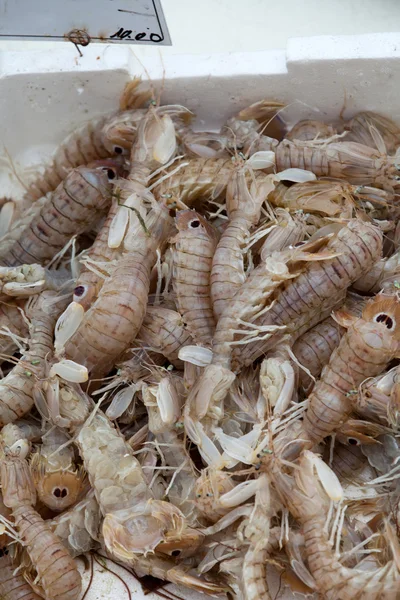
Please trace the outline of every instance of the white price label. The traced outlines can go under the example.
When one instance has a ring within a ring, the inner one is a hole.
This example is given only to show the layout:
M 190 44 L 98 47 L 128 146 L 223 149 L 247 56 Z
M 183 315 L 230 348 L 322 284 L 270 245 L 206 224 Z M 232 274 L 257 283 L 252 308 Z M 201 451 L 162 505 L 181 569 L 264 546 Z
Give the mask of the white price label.
M 69 40 L 84 47 L 91 42 L 123 43 L 153 45 L 172 45 L 161 6 L 160 0 L 0 0 L 0 39 Z

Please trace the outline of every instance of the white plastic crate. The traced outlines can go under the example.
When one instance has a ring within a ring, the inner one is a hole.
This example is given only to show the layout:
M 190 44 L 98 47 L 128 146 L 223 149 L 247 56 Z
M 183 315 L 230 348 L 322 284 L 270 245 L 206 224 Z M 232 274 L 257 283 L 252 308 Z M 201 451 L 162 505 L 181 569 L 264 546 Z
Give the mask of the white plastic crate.
M 356 36 L 298 38 L 289 40 L 286 51 L 187 56 L 171 56 L 147 60 L 145 66 L 155 86 L 159 87 L 165 73 L 163 103 L 181 103 L 197 114 L 195 128 L 200 129 L 218 129 L 223 122 L 242 108 L 264 97 L 292 103 L 285 111 L 285 119 L 292 120 L 308 117 L 329 121 L 338 119 L 342 109 L 347 118 L 362 109 L 375 110 L 400 121 L 400 32 Z M 28 178 L 25 170 L 40 162 L 53 151 L 66 135 L 79 125 L 93 117 L 116 109 L 123 86 L 135 75 L 147 76 L 132 49 L 125 46 L 91 45 L 83 49 L 83 57 L 79 58 L 73 48 L 64 46 L 57 51 L 0 52 L 0 142 L 11 156 L 21 178 Z M 85 600 L 123 598 L 128 596 L 121 583 L 107 573 L 96 573 L 93 585 Z M 1 161 L 0 195 L 8 194 L 15 198 L 22 193 L 22 188 Z M 139 583 L 115 568 L 128 582 L 135 600 L 144 598 Z M 181 589 L 178 594 L 184 599 L 205 598 Z M 157 596 L 147 595 L 147 600 L 154 600 Z M 0 148 L 0 158 L 7 155 Z

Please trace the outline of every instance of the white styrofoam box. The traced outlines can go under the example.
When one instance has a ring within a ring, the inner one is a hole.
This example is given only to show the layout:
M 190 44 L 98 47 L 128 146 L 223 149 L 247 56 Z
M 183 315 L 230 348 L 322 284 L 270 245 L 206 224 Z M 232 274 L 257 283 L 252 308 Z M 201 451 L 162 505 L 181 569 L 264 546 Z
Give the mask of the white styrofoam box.
M 158 88 L 165 72 L 163 103 L 178 102 L 193 110 L 197 115 L 196 127 L 216 129 L 227 118 L 243 107 L 264 97 L 291 102 L 282 115 L 289 120 L 307 116 L 327 120 L 337 119 L 343 107 L 347 118 L 360 109 L 376 110 L 400 119 L 400 99 L 397 83 L 400 72 L 400 32 L 357 36 L 298 38 L 290 40 L 285 51 L 276 51 L 187 56 L 151 57 L 144 66 L 137 60 L 133 47 L 95 44 L 86 47 L 82 59 L 77 55 L 74 47 L 62 45 L 61 51 L 0 52 L 0 145 L 6 148 L 22 178 L 25 168 L 39 162 L 51 153 L 69 132 L 90 118 L 116 109 L 123 86 L 133 75 L 149 76 Z M 2 168 L 0 183 L 3 193 L 21 193 L 7 171 Z
M 156 87 L 161 83 L 165 71 L 163 103 L 181 103 L 197 113 L 196 127 L 216 129 L 228 118 L 244 107 L 264 97 L 289 102 L 283 116 L 289 121 L 308 116 L 328 121 L 338 119 L 341 111 L 348 117 L 362 109 L 375 110 L 400 121 L 400 96 L 398 86 L 400 71 L 400 33 L 355 36 L 298 38 L 289 40 L 286 51 L 185 56 L 167 56 L 146 60 L 145 68 L 139 63 L 133 50 L 124 46 L 91 45 L 84 49 L 84 56 L 79 59 L 74 48 L 63 45 L 59 51 L 0 52 L 0 144 L 9 153 L 20 176 L 24 179 L 36 164 L 51 154 L 64 137 L 76 127 L 91 118 L 116 109 L 121 92 L 126 82 L 136 75 L 149 76 Z M 87 600 L 122 598 L 124 592 L 114 578 L 97 574 Z M 6 153 L 0 148 L 1 169 L 0 176 L 0 195 L 11 194 L 15 197 L 23 191 L 7 167 Z M 134 599 L 144 598 L 139 585 L 130 582 Z M 180 597 L 193 599 L 205 597 L 180 590 Z M 150 600 L 156 596 L 145 596 Z

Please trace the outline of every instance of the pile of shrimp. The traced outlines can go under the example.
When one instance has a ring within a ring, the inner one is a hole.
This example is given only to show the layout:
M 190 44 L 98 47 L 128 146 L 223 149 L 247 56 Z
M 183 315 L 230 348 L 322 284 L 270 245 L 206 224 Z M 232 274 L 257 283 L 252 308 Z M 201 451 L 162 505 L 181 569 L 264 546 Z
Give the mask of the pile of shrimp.
M 400 599 L 400 205 L 400 127 L 388 118 L 368 111 L 329 125 L 311 119 L 288 125 L 283 102 L 263 99 L 232 116 L 218 132 L 194 131 L 191 106 L 163 105 L 153 90 L 134 79 L 123 92 L 119 109 L 74 131 L 28 185 L 21 199 L 4 198 L 1 203 L 0 276 L 0 535 L 0 598 L 9 599 L 81 600 L 83 594 L 79 556 L 95 552 L 137 574 L 177 584 L 187 599 L 194 592 L 240 600 L 270 600 L 270 577 L 279 576 L 282 592 L 332 600 Z

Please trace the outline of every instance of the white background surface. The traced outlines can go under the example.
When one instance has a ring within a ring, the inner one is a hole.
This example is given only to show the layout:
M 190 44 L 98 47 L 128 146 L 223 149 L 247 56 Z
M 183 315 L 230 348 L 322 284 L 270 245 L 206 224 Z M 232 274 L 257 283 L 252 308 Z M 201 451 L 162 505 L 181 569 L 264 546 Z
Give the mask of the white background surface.
M 400 0 L 162 0 L 162 5 L 173 44 L 172 48 L 134 47 L 135 51 L 140 57 L 157 55 L 160 51 L 163 55 L 178 54 L 201 54 L 242 51 L 254 51 L 284 48 L 288 38 L 318 35 L 341 35 L 393 31 L 400 30 Z M 53 42 L 8 42 L 0 41 L 0 49 L 32 49 L 54 47 Z M 75 48 L 71 45 L 71 53 L 76 52 Z

